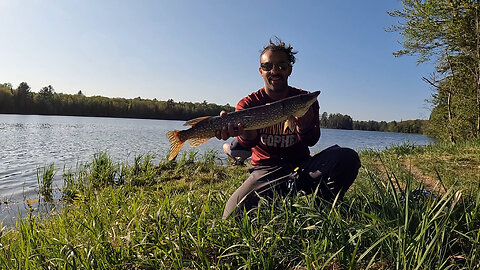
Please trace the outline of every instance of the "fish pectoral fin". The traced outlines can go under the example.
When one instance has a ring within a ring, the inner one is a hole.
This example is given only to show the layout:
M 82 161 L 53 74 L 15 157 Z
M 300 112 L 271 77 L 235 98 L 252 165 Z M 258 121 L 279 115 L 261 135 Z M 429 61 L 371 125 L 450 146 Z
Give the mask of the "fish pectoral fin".
M 204 143 L 210 139 L 210 137 L 208 138 L 192 138 L 186 141 L 188 142 L 190 146 L 195 147 L 200 145 Z
M 209 118 L 211 118 L 211 116 L 202 116 L 204 117 L 200 117 L 189 120 L 183 125 L 185 126 L 194 126 L 196 124 Z
M 285 133 L 287 129 L 287 128 L 291 131 L 293 132 L 295 129 L 296 124 L 295 119 L 293 116 L 289 116 L 289 118 L 284 122 L 284 126 L 283 131 Z

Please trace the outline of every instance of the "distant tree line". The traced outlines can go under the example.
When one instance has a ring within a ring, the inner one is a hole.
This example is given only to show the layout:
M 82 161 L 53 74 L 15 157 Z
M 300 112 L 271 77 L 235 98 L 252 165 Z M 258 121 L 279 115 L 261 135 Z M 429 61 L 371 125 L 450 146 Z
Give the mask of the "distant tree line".
M 136 118 L 174 120 L 187 120 L 202 116 L 213 115 L 218 115 L 221 110 L 234 111 L 233 107 L 229 105 L 218 105 L 204 101 L 200 103 L 184 102 L 176 102 L 171 99 L 164 101 L 137 98 L 131 99 L 96 96 L 87 97 L 80 91 L 76 94 L 70 94 L 56 93 L 51 85 L 44 87 L 37 92 L 32 91 L 30 87 L 26 82 L 22 82 L 16 89 L 9 83 L 0 84 L 0 113 L 82 116 Z M 339 129 L 400 132 L 407 133 L 422 133 L 425 120 L 411 120 L 398 122 L 354 121 L 349 115 L 335 114 L 328 114 L 324 112 L 320 118 L 321 127 L 326 128 Z
M 352 119 L 349 115 L 343 115 L 338 113 L 334 114 L 328 114 L 327 112 L 323 112 L 320 118 L 320 126 L 323 128 L 340 129 L 355 130 L 378 131 L 389 132 L 410 133 L 414 133 L 423 134 L 425 129 L 428 124 L 428 120 L 422 120 L 418 119 L 414 120 L 398 121 L 400 122 L 394 121 L 389 122 L 383 121 L 378 122 L 373 120 L 367 121 L 356 121 Z
M 36 114 L 45 115 L 93 116 L 100 117 L 113 117 L 136 118 L 154 119 L 177 120 L 187 120 L 202 116 L 213 115 L 218 115 L 221 110 L 230 111 L 235 109 L 229 105 L 218 105 L 204 101 L 200 103 L 186 102 L 176 102 L 171 99 L 166 101 L 143 99 L 139 97 L 134 99 L 118 98 L 111 98 L 100 96 L 95 96 L 87 97 L 80 91 L 76 94 L 70 94 L 56 93 L 54 89 L 51 85 L 44 87 L 36 93 L 32 91 L 30 87 L 26 82 L 22 82 L 17 88 L 13 88 L 9 83 L 0 84 L 0 113 Z

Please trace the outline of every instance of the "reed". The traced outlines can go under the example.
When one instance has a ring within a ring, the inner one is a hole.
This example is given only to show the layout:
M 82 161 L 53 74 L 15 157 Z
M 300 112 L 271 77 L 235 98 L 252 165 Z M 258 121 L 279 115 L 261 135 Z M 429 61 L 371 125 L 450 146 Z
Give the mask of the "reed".
M 52 185 L 55 174 L 55 171 L 54 164 L 52 163 L 42 168 L 37 168 L 37 180 L 39 187 L 39 194 L 43 197 L 45 201 L 50 202 L 53 200 L 53 193 L 52 195 L 53 190 Z M 41 174 L 40 172 L 41 169 Z

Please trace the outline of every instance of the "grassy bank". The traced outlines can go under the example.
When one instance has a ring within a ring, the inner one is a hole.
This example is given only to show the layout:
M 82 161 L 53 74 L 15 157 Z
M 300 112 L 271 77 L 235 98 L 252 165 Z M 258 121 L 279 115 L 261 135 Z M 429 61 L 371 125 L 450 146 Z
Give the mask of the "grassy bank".
M 356 181 L 343 202 L 337 202 L 333 205 L 313 200 L 311 196 L 298 196 L 294 198 L 277 198 L 272 202 L 261 201 L 259 209 L 235 219 L 221 220 L 223 208 L 229 196 L 247 176 L 246 168 L 220 165 L 212 152 L 199 156 L 191 152 L 174 162 L 163 161 L 154 165 L 149 156 L 140 158 L 130 165 L 116 164 L 104 154 L 97 155 L 92 162 L 76 172 L 64 172 L 63 200 L 69 204 L 57 213 L 40 217 L 30 214 L 12 229 L 3 228 L 0 233 L 0 268 L 11 269 L 65 268 L 72 269 L 126 269 L 130 268 L 151 269 L 290 269 L 480 269 L 480 193 L 478 187 L 480 180 L 480 141 L 455 146 L 439 145 L 425 147 L 401 146 L 380 152 L 368 151 L 361 153 L 362 167 Z M 52 168 L 47 168 L 38 183 L 47 197 Z M 425 187 L 432 191 L 430 195 L 418 191 Z M 29 202 L 32 213 L 38 202 Z

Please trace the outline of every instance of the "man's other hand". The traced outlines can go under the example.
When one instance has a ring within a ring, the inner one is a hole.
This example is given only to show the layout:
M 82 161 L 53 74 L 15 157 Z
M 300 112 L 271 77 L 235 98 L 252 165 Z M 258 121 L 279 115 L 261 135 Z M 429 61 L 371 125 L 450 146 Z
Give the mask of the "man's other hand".
M 296 116 L 295 119 L 295 120 L 298 131 L 307 130 L 311 129 L 313 124 L 314 118 L 314 111 L 312 107 L 312 105 L 307 112 L 302 116 L 297 118 Z

